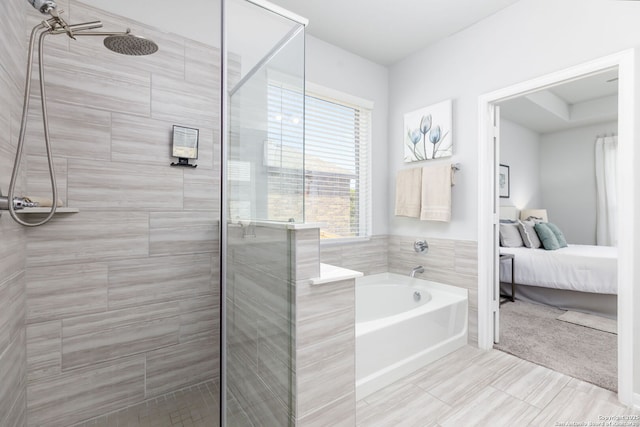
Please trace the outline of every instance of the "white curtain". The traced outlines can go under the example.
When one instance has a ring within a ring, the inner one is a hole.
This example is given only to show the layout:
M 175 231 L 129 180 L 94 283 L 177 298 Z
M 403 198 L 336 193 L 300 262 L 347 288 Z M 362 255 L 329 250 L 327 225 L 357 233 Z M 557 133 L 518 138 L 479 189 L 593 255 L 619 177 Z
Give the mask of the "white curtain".
M 617 136 L 609 137 L 597 137 L 595 145 L 595 167 L 597 196 L 596 219 L 596 244 L 603 246 L 617 246 L 617 152 Z

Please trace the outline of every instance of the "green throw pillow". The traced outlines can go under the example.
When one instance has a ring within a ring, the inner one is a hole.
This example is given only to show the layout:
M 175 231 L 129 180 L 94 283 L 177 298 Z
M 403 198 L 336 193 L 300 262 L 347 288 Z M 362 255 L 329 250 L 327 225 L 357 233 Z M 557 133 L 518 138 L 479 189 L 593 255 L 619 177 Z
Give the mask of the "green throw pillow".
M 545 223 L 548 227 L 553 233 L 555 235 L 560 247 L 567 247 L 568 245 L 566 240 L 562 232 L 561 231 L 555 224 L 551 223 Z
M 539 223 L 535 224 L 534 228 L 545 250 L 555 250 L 560 248 L 560 245 L 556 236 L 551 229 L 546 223 Z

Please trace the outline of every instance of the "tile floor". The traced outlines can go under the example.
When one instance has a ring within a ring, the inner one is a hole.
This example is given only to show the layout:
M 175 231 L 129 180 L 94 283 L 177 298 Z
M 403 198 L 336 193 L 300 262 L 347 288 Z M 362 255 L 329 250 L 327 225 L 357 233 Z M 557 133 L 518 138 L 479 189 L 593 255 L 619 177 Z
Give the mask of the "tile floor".
M 156 399 L 149 400 L 128 408 L 99 418 L 75 425 L 74 427 L 201 427 L 214 427 L 219 425 L 219 387 L 218 383 L 211 381 L 160 397 Z
M 607 420 L 600 417 L 631 416 L 630 424 L 608 424 L 640 427 L 640 411 L 635 411 L 620 404 L 615 393 L 542 367 L 496 350 L 486 352 L 470 346 L 466 346 L 450 355 L 366 398 L 357 403 L 357 425 L 369 427 L 413 426 L 420 427 L 478 426 L 505 427 L 517 426 L 606 425 Z
M 618 402 L 616 394 L 588 383 L 567 376 L 496 350 L 485 352 L 471 346 L 465 347 L 375 393 L 357 403 L 357 427 L 450 427 L 483 426 L 499 427 L 524 426 L 607 425 L 604 417 L 629 416 L 633 418 L 608 425 L 622 425 L 640 427 L 640 411 L 624 407 Z M 75 426 L 132 427 L 217 427 L 219 414 L 217 383 L 209 382 Z M 235 418 L 229 420 L 229 427 L 252 427 L 251 422 Z

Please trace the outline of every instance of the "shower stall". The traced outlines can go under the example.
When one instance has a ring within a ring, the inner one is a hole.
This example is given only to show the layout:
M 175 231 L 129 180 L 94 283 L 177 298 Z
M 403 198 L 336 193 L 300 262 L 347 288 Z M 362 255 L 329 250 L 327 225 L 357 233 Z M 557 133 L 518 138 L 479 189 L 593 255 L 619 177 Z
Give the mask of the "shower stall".
M 0 188 L 0 236 L 0 426 L 168 425 L 237 426 L 295 425 L 295 397 L 293 284 L 295 277 L 292 232 L 303 223 L 304 99 L 304 20 L 262 1 L 236 0 L 170 2 L 166 0 L 81 0 L 7 0 L 0 21 Z M 197 129 L 197 167 L 175 167 L 171 149 L 173 126 Z M 52 34 L 32 59 L 43 64 L 45 79 L 35 66 L 29 66 L 29 33 L 36 25 Z M 50 200 L 36 207 L 27 200 Z M 23 103 L 30 100 L 22 120 Z

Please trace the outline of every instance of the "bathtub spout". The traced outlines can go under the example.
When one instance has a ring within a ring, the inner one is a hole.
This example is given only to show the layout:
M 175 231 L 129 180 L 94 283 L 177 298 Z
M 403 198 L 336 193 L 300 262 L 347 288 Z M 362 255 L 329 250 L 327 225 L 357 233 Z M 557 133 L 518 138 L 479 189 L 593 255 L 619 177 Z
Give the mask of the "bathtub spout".
M 425 270 L 423 266 L 418 266 L 414 268 L 413 268 L 410 274 L 410 277 L 413 278 L 414 278 L 416 273 L 424 273 Z

